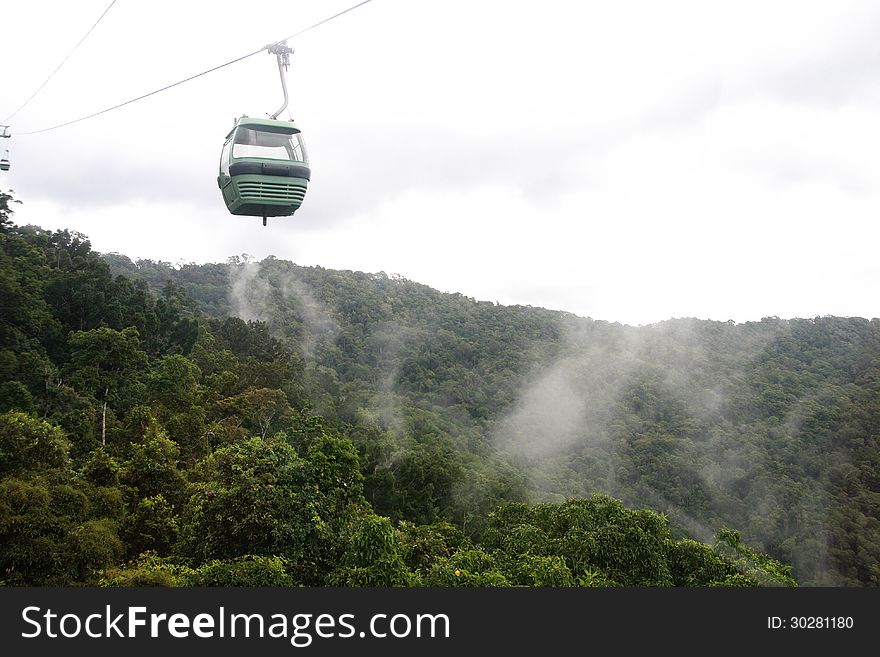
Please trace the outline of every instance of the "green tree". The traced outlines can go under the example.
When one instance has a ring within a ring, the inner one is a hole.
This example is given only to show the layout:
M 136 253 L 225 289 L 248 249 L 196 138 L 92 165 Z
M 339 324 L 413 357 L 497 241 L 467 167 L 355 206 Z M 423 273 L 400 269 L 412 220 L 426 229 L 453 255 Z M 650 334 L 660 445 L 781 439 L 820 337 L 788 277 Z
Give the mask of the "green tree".
M 196 465 L 197 488 L 187 504 L 182 545 L 185 554 L 202 562 L 214 559 L 229 559 L 245 554 L 283 557 L 299 564 L 303 563 L 312 549 L 317 527 L 322 521 L 316 514 L 310 491 L 304 490 L 305 464 L 292 447 L 281 440 L 263 441 L 255 438 L 220 449 Z
M 339 565 L 329 578 L 330 584 L 338 586 L 372 586 L 376 587 L 405 586 L 414 581 L 402 558 L 397 536 L 388 518 L 367 514 L 355 519 L 348 531 L 347 543 Z
M 201 374 L 196 364 L 183 355 L 176 354 L 162 357 L 152 365 L 147 378 L 147 391 L 157 417 L 178 445 L 186 462 L 193 462 L 207 453 L 208 447 L 207 441 L 206 412 L 202 405 L 200 380 Z
M 147 389 L 150 399 L 156 403 L 162 412 L 169 414 L 187 411 L 199 403 L 199 381 L 201 377 L 201 372 L 196 364 L 184 356 L 178 354 L 165 356 L 158 360 L 151 368 L 147 378 Z
M 715 549 L 721 556 L 731 561 L 735 569 L 742 575 L 763 586 L 782 586 L 793 587 L 797 585 L 796 581 L 791 577 L 791 567 L 782 564 L 768 555 L 759 552 L 741 543 L 739 532 L 723 527 L 716 538 Z
M 124 552 L 123 543 L 117 535 L 115 523 L 107 519 L 89 520 L 73 528 L 65 537 L 63 554 L 72 572 L 71 581 L 94 585 L 98 580 L 102 570 L 118 562 Z
M 122 555 L 123 547 L 115 531 L 115 523 L 110 519 L 90 518 L 90 502 L 82 492 L 68 484 L 56 484 L 41 480 L 28 481 L 8 476 L 0 482 L 0 584 L 19 586 L 60 586 L 95 583 L 101 570 L 115 564 Z
M 413 572 L 424 575 L 433 564 L 440 559 L 449 557 L 464 543 L 464 536 L 460 529 L 447 521 L 438 521 L 430 525 L 419 525 L 406 521 L 400 521 L 397 526 L 398 540 L 401 551 L 401 556 L 408 568 Z
M 290 420 L 293 412 L 284 393 L 279 390 L 273 390 L 265 388 L 250 388 L 237 395 L 219 400 L 217 404 L 220 413 L 224 415 L 224 420 L 228 420 L 233 415 L 240 419 L 245 428 L 265 439 L 269 436 L 272 431 L 276 431 Z
M 214 560 L 204 564 L 193 570 L 186 578 L 185 586 L 255 587 L 295 587 L 295 582 L 286 569 L 286 563 L 284 558 L 253 555 L 245 555 L 228 560 Z
M 181 504 L 186 496 L 186 482 L 183 474 L 179 468 L 179 450 L 175 442 L 167 437 L 161 427 L 154 423 L 149 427 L 143 440 L 138 443 L 131 443 L 127 449 L 127 458 L 121 463 L 120 482 L 130 491 L 129 498 L 133 501 L 160 495 L 175 507 Z
M 138 330 L 132 327 L 119 331 L 103 327 L 92 330 L 72 333 L 69 338 L 70 358 L 64 371 L 71 384 L 76 388 L 90 395 L 101 403 L 101 444 L 106 446 L 106 431 L 108 404 L 119 411 L 125 411 L 137 398 L 142 391 L 138 383 L 140 373 L 146 362 L 146 354 L 141 350 Z
M 129 556 L 134 557 L 144 552 L 150 551 L 160 556 L 166 556 L 170 554 L 178 538 L 180 529 L 178 519 L 171 505 L 161 493 L 150 497 L 146 497 L 138 501 L 137 505 L 125 518 L 120 529 L 120 535 L 124 542 Z
M 0 412 L 15 410 L 21 411 L 27 414 L 33 414 L 35 409 L 34 399 L 32 395 L 25 384 L 20 381 L 6 381 L 0 385 Z
M 6 233 L 10 230 L 12 223 L 12 215 L 14 214 L 14 210 L 10 207 L 10 203 L 16 203 L 21 204 L 20 200 L 14 198 L 12 195 L 13 190 L 4 191 L 0 190 L 0 233 Z
M 69 444 L 61 429 L 45 421 L 33 418 L 24 413 L 13 411 L 0 414 L 0 477 L 55 468 L 60 469 L 67 468 Z
M 477 548 L 460 550 L 450 557 L 438 559 L 430 568 L 423 579 L 423 585 L 431 587 L 503 587 L 510 586 L 510 582 L 502 572 L 492 555 L 477 546 Z

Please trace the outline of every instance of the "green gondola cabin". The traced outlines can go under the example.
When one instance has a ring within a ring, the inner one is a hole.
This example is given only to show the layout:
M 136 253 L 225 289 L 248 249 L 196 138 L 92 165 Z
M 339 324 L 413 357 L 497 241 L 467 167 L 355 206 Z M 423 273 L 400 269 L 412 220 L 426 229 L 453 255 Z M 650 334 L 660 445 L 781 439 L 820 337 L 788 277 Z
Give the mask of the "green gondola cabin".
M 243 116 L 237 122 L 226 138 L 221 154 L 218 183 L 229 212 L 235 215 L 259 216 L 266 217 L 291 216 L 300 206 L 304 199 L 311 174 L 304 142 L 300 131 L 292 121 L 250 118 Z

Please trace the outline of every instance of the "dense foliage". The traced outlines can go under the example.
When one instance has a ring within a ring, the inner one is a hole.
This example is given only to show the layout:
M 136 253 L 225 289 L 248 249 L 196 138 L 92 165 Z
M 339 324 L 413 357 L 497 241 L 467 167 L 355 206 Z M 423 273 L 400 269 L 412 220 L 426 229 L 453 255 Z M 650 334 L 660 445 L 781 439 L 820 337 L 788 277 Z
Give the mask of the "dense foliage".
M 506 307 L 439 292 L 397 277 L 298 267 L 282 260 L 179 267 L 93 253 L 84 235 L 12 225 L 9 194 L 0 196 L 0 523 L 0 582 L 11 585 L 134 585 L 621 586 L 792 585 L 794 577 L 803 583 L 873 584 L 878 582 L 877 462 L 879 323 L 855 319 L 769 320 L 743 325 L 682 320 L 637 329 L 529 307 Z
M 467 531 L 480 531 L 487 513 L 503 500 L 558 502 L 602 491 L 633 505 L 660 509 L 669 516 L 675 535 L 709 541 L 724 527 L 738 527 L 744 540 L 792 566 L 799 582 L 817 585 L 877 585 L 880 576 L 880 321 L 856 318 L 768 319 L 741 324 L 683 319 L 637 328 L 528 307 L 506 307 L 437 291 L 395 276 L 306 268 L 272 258 L 256 263 L 234 257 L 225 265 L 175 266 L 109 255 L 113 270 L 145 280 L 158 291 L 170 280 L 186 288 L 201 309 L 220 318 L 230 313 L 261 321 L 302 359 L 304 399 L 337 431 L 349 437 L 361 451 L 366 497 L 381 515 L 418 522 L 448 519 Z

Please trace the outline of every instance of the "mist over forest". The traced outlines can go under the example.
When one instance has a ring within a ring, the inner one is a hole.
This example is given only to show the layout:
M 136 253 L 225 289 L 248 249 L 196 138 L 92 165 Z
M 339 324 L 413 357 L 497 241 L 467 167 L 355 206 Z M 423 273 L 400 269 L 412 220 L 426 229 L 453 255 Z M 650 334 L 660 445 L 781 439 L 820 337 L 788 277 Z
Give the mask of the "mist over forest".
M 442 516 L 461 523 L 506 495 L 532 503 L 558 502 L 599 492 L 667 514 L 676 533 L 709 542 L 722 526 L 738 528 L 746 541 L 791 565 L 803 584 L 844 585 L 876 583 L 880 561 L 876 475 L 880 358 L 880 322 L 857 318 L 766 319 L 744 323 L 675 319 L 649 326 L 633 327 L 530 307 L 508 307 L 441 292 L 398 277 L 300 266 L 272 258 L 256 263 L 234 258 L 224 265 L 182 266 L 104 255 L 114 271 L 146 279 L 157 291 L 170 280 L 185 290 L 204 313 L 265 322 L 271 333 L 297 346 L 306 372 L 322 381 L 306 395 L 313 410 L 353 437 L 363 456 L 368 496 L 379 513 L 426 522 Z M 468 453 L 481 461 L 463 464 L 454 480 L 437 487 L 433 507 L 403 513 L 395 494 L 400 465 L 427 444 L 448 454 Z M 509 493 L 481 498 L 473 483 L 486 477 L 485 466 Z
M 272 257 L 256 262 L 243 255 L 218 264 L 178 265 L 93 252 L 85 235 L 12 224 L 12 197 L 4 194 L 0 272 L 0 582 L 11 585 L 445 585 L 618 586 L 794 585 L 871 586 L 880 582 L 880 320 L 846 317 L 778 318 L 742 323 L 679 318 L 639 328 L 528 306 L 506 306 L 439 291 L 395 275 L 305 267 Z

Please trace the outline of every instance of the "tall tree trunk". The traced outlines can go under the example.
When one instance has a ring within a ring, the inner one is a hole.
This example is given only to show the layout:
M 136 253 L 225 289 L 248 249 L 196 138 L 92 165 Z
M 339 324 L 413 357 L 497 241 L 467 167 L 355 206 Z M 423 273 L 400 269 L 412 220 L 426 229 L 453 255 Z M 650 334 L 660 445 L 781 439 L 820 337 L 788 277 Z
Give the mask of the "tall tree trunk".
M 102 414 L 102 446 L 106 446 L 106 418 L 107 402 L 107 398 L 109 391 L 109 386 L 105 390 L 105 399 L 103 403 Z

